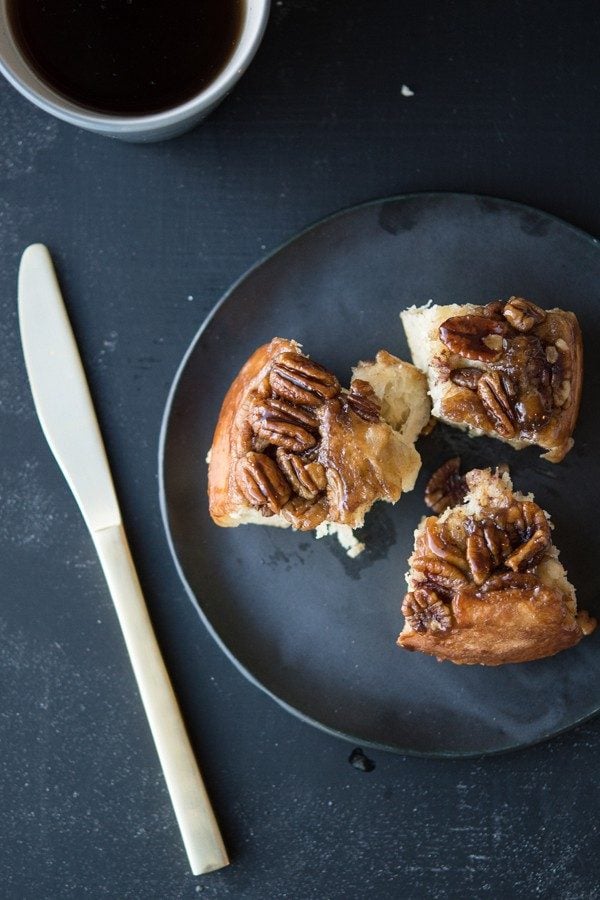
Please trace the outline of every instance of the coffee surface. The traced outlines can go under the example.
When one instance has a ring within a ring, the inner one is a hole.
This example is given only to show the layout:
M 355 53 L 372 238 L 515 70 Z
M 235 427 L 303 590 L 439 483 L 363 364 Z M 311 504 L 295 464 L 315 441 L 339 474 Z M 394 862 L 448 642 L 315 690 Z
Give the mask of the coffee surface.
M 73 102 L 100 112 L 115 114 L 147 114 L 160 111 L 187 101 L 209 85 L 229 61 L 239 39 L 244 15 L 244 0 L 9 0 L 9 18 L 18 45 L 39 76 L 54 89 Z

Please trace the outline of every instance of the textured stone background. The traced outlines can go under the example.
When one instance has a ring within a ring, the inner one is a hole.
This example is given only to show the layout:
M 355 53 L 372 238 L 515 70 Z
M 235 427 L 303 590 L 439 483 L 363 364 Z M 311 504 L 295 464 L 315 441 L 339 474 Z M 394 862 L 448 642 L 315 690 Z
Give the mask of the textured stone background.
M 32 107 L 3 82 L 0 86 L 0 636 L 0 895 L 9 898 L 315 898 L 556 898 L 575 900 L 599 897 L 598 835 L 600 723 L 596 720 L 545 745 L 499 758 L 465 761 L 428 761 L 372 752 L 376 770 L 364 775 L 346 762 L 352 747 L 294 719 L 243 679 L 207 635 L 175 574 L 163 534 L 157 499 L 156 452 L 162 409 L 178 363 L 204 316 L 228 285 L 261 256 L 322 215 L 363 200 L 417 190 L 460 190 L 507 197 L 547 210 L 599 235 L 599 16 L 595 2 L 434 2 L 275 0 L 269 29 L 258 56 L 239 86 L 204 125 L 174 142 L 147 146 L 123 145 L 75 130 Z M 146 599 L 232 856 L 230 868 L 196 880 L 190 875 L 103 578 L 77 510 L 48 451 L 33 413 L 18 342 L 15 300 L 16 267 L 23 247 L 35 240 L 47 242 L 55 256 L 97 405 Z

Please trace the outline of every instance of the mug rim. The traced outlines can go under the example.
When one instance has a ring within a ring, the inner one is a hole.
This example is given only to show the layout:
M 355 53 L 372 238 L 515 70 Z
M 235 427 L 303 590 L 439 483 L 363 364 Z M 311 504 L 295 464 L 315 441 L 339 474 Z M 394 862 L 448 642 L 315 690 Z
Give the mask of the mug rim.
M 185 102 L 161 111 L 140 115 L 113 115 L 92 110 L 64 97 L 38 75 L 21 52 L 10 28 L 6 11 L 6 0 L 0 0 L 0 73 L 27 99 L 46 112 L 69 123 L 101 131 L 128 133 L 144 132 L 153 127 L 172 126 L 184 121 L 198 113 L 211 110 L 232 88 L 246 70 L 258 49 L 265 31 L 270 11 L 271 0 L 245 0 L 246 8 L 245 19 L 240 32 L 240 40 L 230 59 L 212 83 Z M 25 79 L 7 62 L 1 41 L 2 36 L 12 43 L 14 51 L 31 77 L 32 83 Z M 236 58 L 244 37 L 249 35 L 249 41 L 240 59 Z M 37 82 L 50 96 L 41 93 L 36 87 Z M 255 10 L 256 16 L 250 16 Z

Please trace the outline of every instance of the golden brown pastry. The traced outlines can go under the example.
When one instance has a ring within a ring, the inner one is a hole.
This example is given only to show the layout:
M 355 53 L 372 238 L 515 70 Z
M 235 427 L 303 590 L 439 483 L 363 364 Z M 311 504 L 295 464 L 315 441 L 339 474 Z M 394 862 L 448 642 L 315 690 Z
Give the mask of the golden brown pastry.
M 546 311 L 519 296 L 505 301 L 494 301 L 484 306 L 460 305 L 413 307 L 400 314 L 415 365 L 427 373 L 434 416 L 450 424 L 468 429 L 472 436 L 487 435 L 501 439 L 517 449 L 530 445 L 538 445 L 547 451 L 543 456 L 551 462 L 560 462 L 573 445 L 572 435 L 579 410 L 582 380 L 582 339 L 577 319 L 573 313 L 555 309 Z
M 333 374 L 307 357 L 295 341 L 277 338 L 256 350 L 236 377 L 223 402 L 210 454 L 208 485 L 210 515 L 218 525 L 232 527 L 249 522 L 310 530 L 327 522 L 358 528 L 375 500 L 397 501 L 402 492 L 413 488 L 420 466 L 420 456 L 412 445 L 431 416 L 425 377 L 414 367 L 380 350 L 375 361 L 356 366 L 349 391 L 343 389 Z
M 401 647 L 426 653 L 459 664 L 497 665 L 529 661 L 552 655 L 575 645 L 595 628 L 596 622 L 585 612 L 577 612 L 575 589 L 568 581 L 552 541 L 550 517 L 534 501 L 532 497 L 513 492 L 508 472 L 471 470 L 465 477 L 465 495 L 463 501 L 446 509 L 441 515 L 424 518 L 415 534 L 415 548 L 409 560 L 408 591 L 402 604 L 405 626 L 397 641 Z M 455 473 L 453 482 L 445 491 L 441 472 L 432 476 L 436 483 L 429 497 L 439 504 L 461 492 L 456 477 L 456 466 L 452 465 L 446 474 Z

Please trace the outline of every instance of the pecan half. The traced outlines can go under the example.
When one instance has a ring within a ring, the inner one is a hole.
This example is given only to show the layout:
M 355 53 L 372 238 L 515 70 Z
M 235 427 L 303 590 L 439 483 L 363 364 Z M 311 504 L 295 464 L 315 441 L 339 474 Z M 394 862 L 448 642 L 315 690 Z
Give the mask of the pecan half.
M 477 383 L 477 392 L 485 410 L 488 419 L 496 431 L 504 437 L 512 437 L 515 433 L 515 413 L 513 408 L 511 396 L 514 392 L 514 388 L 508 376 L 498 371 L 490 371 L 483 374 Z
M 449 377 L 453 383 L 460 387 L 467 388 L 474 391 L 477 390 L 478 383 L 483 373 L 482 369 L 471 367 L 464 367 L 451 370 Z
M 479 586 L 483 584 L 493 571 L 501 565 L 512 549 L 508 536 L 505 531 L 490 520 L 476 521 L 470 518 L 465 525 L 468 532 L 466 556 L 475 584 Z
M 290 498 L 292 492 L 290 487 L 277 465 L 271 458 L 262 453 L 250 452 L 238 461 L 236 472 L 236 481 L 240 490 L 249 503 L 256 508 L 267 511 L 267 514 L 277 514 Z
M 534 590 L 540 584 L 539 580 L 535 575 L 528 573 L 518 573 L 510 571 L 508 572 L 503 572 L 493 575 L 481 586 L 480 591 L 483 594 L 504 590 L 518 590 L 530 592 Z
M 497 318 L 502 316 L 505 305 L 507 301 L 499 300 L 494 300 L 486 304 L 483 308 L 483 315 Z
M 485 545 L 485 539 L 480 530 L 476 528 L 467 538 L 467 558 L 475 584 L 480 585 L 484 583 L 490 574 L 491 570 L 491 561 L 490 556 Z
M 431 590 L 416 589 L 405 595 L 402 605 L 402 612 L 408 624 L 413 631 L 420 633 L 431 631 L 447 632 L 451 627 L 452 621 L 450 607 L 439 598 L 435 591 Z
M 292 453 L 287 453 L 280 446 L 275 454 L 280 468 L 295 492 L 302 498 L 306 500 L 313 500 L 328 486 L 324 467 L 318 461 L 307 462 L 300 457 Z
M 425 534 L 428 547 L 434 555 L 444 560 L 464 573 L 468 573 L 469 567 L 465 556 L 455 544 L 445 536 L 444 529 L 437 526 L 437 521 L 435 517 L 431 517 L 426 520 L 425 529 Z
M 277 357 L 270 371 L 270 382 L 272 390 L 277 396 L 296 404 L 312 407 L 321 405 L 321 403 L 338 395 L 340 391 L 340 386 L 336 377 L 322 366 L 298 353 L 290 352 L 284 352 Z
M 548 543 L 542 531 L 538 530 L 531 538 L 515 550 L 505 561 L 506 566 L 516 572 L 522 569 L 526 569 L 536 564 L 536 563 L 548 547 Z
M 523 501 L 512 506 L 508 512 L 507 520 L 520 539 L 520 544 L 505 560 L 505 565 L 515 572 L 533 567 L 551 544 L 550 526 L 542 509 L 532 501 Z
M 315 433 L 318 429 L 317 419 L 311 411 L 277 398 L 270 398 L 254 408 L 250 416 L 252 429 L 257 438 L 256 445 L 260 451 L 270 444 L 283 448 L 291 452 L 304 452 L 316 446 L 318 439 Z
M 293 528 L 297 530 L 306 531 L 313 530 L 326 519 L 328 511 L 327 503 L 324 497 L 316 501 L 305 499 L 301 497 L 294 497 L 281 509 L 281 514 L 286 520 L 290 522 Z
M 468 359 L 487 362 L 499 359 L 503 350 L 500 338 L 510 333 L 510 326 L 506 321 L 483 315 L 452 316 L 439 326 L 439 336 L 441 341 L 454 353 Z
M 507 302 L 503 310 L 503 314 L 506 319 L 514 329 L 520 332 L 528 332 L 537 325 L 543 322 L 546 318 L 546 312 L 535 304 L 520 297 L 512 296 Z
M 528 500 L 513 502 L 503 513 L 503 520 L 512 537 L 513 542 L 521 543 L 530 539 L 536 531 L 540 530 L 550 545 L 551 541 L 551 533 L 549 524 L 544 512 L 535 502 Z
M 456 457 L 447 461 L 433 473 L 425 488 L 425 504 L 439 515 L 446 509 L 461 503 L 466 495 L 467 487 L 464 477 L 460 475 L 460 457 Z
M 454 592 L 467 582 L 467 577 L 460 569 L 448 562 L 435 556 L 416 557 L 412 562 L 413 579 L 419 582 L 419 588 L 430 584 L 433 589 L 443 593 Z
M 380 417 L 380 402 L 371 385 L 366 381 L 359 379 L 355 379 L 351 382 L 350 391 L 344 400 L 344 405 L 348 408 L 352 409 L 359 417 L 367 421 L 379 421 Z

